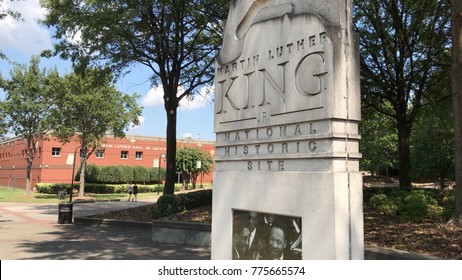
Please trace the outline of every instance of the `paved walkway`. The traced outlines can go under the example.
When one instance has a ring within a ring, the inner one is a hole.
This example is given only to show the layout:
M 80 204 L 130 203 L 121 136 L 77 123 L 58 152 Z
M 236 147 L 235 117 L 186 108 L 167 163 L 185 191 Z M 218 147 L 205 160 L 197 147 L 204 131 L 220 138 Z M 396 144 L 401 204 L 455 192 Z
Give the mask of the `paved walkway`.
M 123 226 L 106 226 L 66 224 L 58 224 L 58 204 L 26 203 L 2 203 L 0 206 L 0 260 L 40 259 L 62 260 L 69 259 L 126 260 L 179 259 L 210 259 L 210 249 L 201 247 L 174 245 L 169 244 L 161 245 L 151 241 L 151 229 Z M 73 210 L 74 217 L 82 217 L 122 209 L 144 205 L 153 202 L 149 201 L 128 202 L 124 201 L 114 201 L 112 202 L 74 203 Z

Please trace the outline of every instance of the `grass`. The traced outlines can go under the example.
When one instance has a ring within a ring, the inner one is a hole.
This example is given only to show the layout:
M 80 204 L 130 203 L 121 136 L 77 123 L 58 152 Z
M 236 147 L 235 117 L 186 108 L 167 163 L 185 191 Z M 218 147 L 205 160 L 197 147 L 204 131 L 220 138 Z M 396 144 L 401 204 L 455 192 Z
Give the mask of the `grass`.
M 0 202 L 18 202 L 41 203 L 56 203 L 63 202 L 63 200 L 59 200 L 56 194 L 47 194 L 31 192 L 29 196 L 25 196 L 25 189 L 19 188 L 0 186 Z M 86 193 L 85 196 L 86 200 L 92 199 L 95 200 L 128 200 L 128 194 L 98 194 Z M 151 193 L 138 193 L 138 200 L 144 200 L 159 197 L 162 193 L 162 192 L 158 195 L 156 191 Z M 211 188 L 210 184 L 206 185 L 204 183 L 204 188 Z M 73 199 L 75 201 L 79 198 L 74 194 Z M 69 201 L 69 195 L 67 195 L 65 201 Z M 180 189 L 179 185 L 177 189 Z
M 46 194 L 31 192 L 29 196 L 25 196 L 25 190 L 20 188 L 5 187 L 0 186 L 0 202 L 22 202 L 45 203 L 58 203 L 63 201 L 59 200 L 56 194 Z M 86 194 L 85 197 L 87 198 L 91 198 L 95 200 L 114 200 L 118 199 L 123 200 L 128 200 L 128 194 Z M 158 197 L 157 193 L 138 193 L 138 199 L 140 200 Z M 77 200 L 77 196 L 74 193 L 73 200 Z M 69 200 L 69 196 L 67 195 L 65 200 Z

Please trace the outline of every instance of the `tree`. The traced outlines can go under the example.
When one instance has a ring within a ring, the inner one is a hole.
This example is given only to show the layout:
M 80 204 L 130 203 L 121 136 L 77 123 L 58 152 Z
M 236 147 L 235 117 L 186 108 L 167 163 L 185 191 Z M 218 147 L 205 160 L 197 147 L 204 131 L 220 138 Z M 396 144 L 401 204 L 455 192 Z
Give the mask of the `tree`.
M 187 146 L 178 148 L 177 155 L 177 172 L 181 173 L 183 184 L 183 189 L 187 190 L 188 186 L 187 186 L 190 181 L 194 182 L 193 183 L 193 188 L 195 188 L 198 176 L 202 173 L 208 173 L 212 170 L 213 160 L 211 155 L 205 152 L 198 148 L 194 147 L 185 147 Z
M 424 109 L 421 115 L 417 118 L 412 136 L 411 160 L 413 173 L 416 178 L 422 178 L 426 179 L 433 178 L 439 178 L 441 188 L 445 187 L 444 182 L 445 178 L 453 178 L 454 168 L 454 130 L 452 112 L 451 108 L 452 104 L 451 99 L 448 99 L 443 102 L 429 108 Z M 448 91 L 450 83 L 446 81 L 444 89 Z
M 410 140 L 412 126 L 421 108 L 443 100 L 449 96 L 431 96 L 435 99 L 428 98 L 428 92 L 435 90 L 441 75 L 445 75 L 443 69 L 447 68 L 448 62 L 444 60 L 450 42 L 449 33 L 449 7 L 447 1 L 429 0 L 394 0 L 390 1 L 370 0 L 355 1 L 354 10 L 354 16 L 355 28 L 359 34 L 360 38 L 362 101 L 379 112 L 394 119 L 398 134 L 399 165 L 400 187 L 411 187 Z
M 4 106 L 3 102 L 0 102 L 0 139 L 4 139 L 3 138 L 7 131 L 6 117 L 5 110 L 3 107 Z M 0 75 L 0 77 L 0 82 L 2 79 Z
M 454 223 L 462 224 L 462 78 L 461 80 L 462 74 L 462 1 L 454 0 L 450 0 L 451 8 L 451 25 L 452 47 L 452 60 L 451 58 L 452 66 L 451 78 L 453 105 L 454 124 L 455 140 L 455 167 L 456 189 L 456 197 L 455 206 L 451 222 Z
M 109 69 L 89 68 L 66 75 L 59 83 L 61 89 L 55 92 L 55 100 L 57 105 L 52 108 L 51 113 L 52 116 L 51 121 L 53 129 L 52 134 L 57 137 L 60 141 L 66 143 L 74 140 L 80 143 L 80 181 L 79 196 L 84 196 L 85 170 L 87 160 L 100 145 L 103 138 L 106 134 L 113 134 L 116 138 L 121 138 L 125 137 L 125 129 L 132 125 L 136 125 L 140 123 L 138 118 L 141 114 L 141 109 L 136 103 L 137 95 L 130 96 L 117 91 L 111 83 L 112 77 Z
M 176 134 L 177 112 L 180 100 L 187 97 L 191 99 L 200 88 L 212 82 L 214 61 L 221 38 L 221 26 L 227 10 L 226 0 L 196 0 L 192 1 L 178 0 L 154 0 L 124 1 L 82 0 L 76 1 L 48 0 L 43 2 L 43 6 L 48 10 L 44 23 L 46 26 L 55 28 L 54 38 L 61 40 L 54 50 L 66 58 L 70 58 L 78 64 L 95 63 L 103 61 L 110 64 L 115 73 L 119 73 L 136 63 L 146 66 L 151 72 L 153 85 L 161 85 L 163 89 L 164 106 L 167 117 L 167 170 L 164 194 L 174 194 L 176 156 Z M 184 89 L 183 93 L 179 93 L 180 88 Z
M 379 113 L 371 107 L 363 106 L 362 111 L 363 120 L 360 124 L 360 132 L 362 136 L 360 143 L 360 147 L 362 156 L 361 165 L 361 170 L 369 171 L 373 174 L 389 175 L 389 168 L 397 169 L 397 165 L 398 151 L 396 146 L 397 140 L 397 136 L 396 127 L 392 119 L 384 115 Z
M 1 102 L 2 115 L 5 114 L 4 126 L 8 128 L 18 137 L 24 139 L 25 143 L 25 151 L 27 163 L 26 174 L 26 195 L 30 195 L 31 183 L 30 179 L 32 164 L 36 154 L 35 148 L 38 140 L 46 138 L 46 134 L 50 127 L 49 118 L 49 114 L 52 103 L 52 93 L 54 89 L 53 81 L 59 76 L 56 70 L 47 71 L 39 68 L 39 59 L 36 57 L 32 57 L 29 67 L 22 65 L 15 66 L 10 72 L 11 80 L 6 80 L 0 79 L 0 86 L 5 90 L 6 94 L 5 101 Z

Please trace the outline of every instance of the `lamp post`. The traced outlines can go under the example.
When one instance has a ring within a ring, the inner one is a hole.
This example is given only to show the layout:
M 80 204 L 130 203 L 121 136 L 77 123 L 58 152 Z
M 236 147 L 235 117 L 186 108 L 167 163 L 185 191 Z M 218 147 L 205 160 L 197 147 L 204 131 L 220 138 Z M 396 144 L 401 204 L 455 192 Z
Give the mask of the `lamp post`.
M 73 192 L 74 176 L 75 167 L 76 157 L 76 153 L 77 149 L 81 148 L 81 146 L 79 146 L 75 148 L 73 161 L 72 174 L 71 183 L 70 196 L 69 201 L 72 202 Z
M 165 155 L 163 152 L 161 155 L 160 153 L 159 159 L 158 174 L 158 184 L 157 193 L 159 196 L 160 182 L 160 177 L 161 167 L 161 163 L 162 159 L 166 156 Z

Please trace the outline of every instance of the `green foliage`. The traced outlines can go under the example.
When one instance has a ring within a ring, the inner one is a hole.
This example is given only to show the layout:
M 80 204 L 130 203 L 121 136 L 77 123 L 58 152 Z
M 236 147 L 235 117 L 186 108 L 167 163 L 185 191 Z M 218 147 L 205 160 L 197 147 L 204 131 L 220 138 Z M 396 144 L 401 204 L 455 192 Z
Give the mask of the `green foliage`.
M 450 64 L 449 55 L 451 42 L 450 37 L 450 9 L 448 1 L 430 0 L 417 0 L 413 1 L 403 0 L 390 1 L 374 0 L 358 0 L 353 2 L 353 21 L 355 30 L 359 33 L 361 84 L 361 97 L 363 106 L 370 108 L 394 121 L 398 138 L 396 143 L 399 148 L 399 165 L 400 187 L 411 187 L 411 144 L 410 139 L 413 125 L 422 108 L 432 105 L 449 96 L 448 92 L 440 91 L 441 81 L 445 80 L 450 72 L 448 68 Z
M 53 106 L 50 111 L 51 116 L 52 132 L 61 142 L 65 143 L 76 139 L 81 145 L 81 159 L 84 163 L 100 145 L 102 140 L 107 133 L 111 133 L 116 137 L 121 138 L 125 136 L 125 129 L 132 125 L 138 124 L 141 110 L 137 104 L 137 95 L 127 95 L 118 91 L 113 84 L 113 76 L 108 68 L 90 68 L 82 67 L 60 79 L 56 80 L 56 85 L 60 88 L 54 92 L 54 101 L 60 106 Z M 114 173 L 110 177 L 108 171 L 104 174 L 106 182 L 117 182 L 121 180 L 127 181 L 134 176 L 127 171 L 120 170 L 119 179 Z M 79 195 L 83 195 L 83 189 L 85 178 L 80 183 Z
M 125 182 L 129 182 L 133 181 L 134 177 L 134 173 L 132 167 L 130 166 L 126 166 L 120 165 L 122 166 L 116 166 L 117 170 L 120 172 L 119 175 L 119 183 Z
M 435 219 L 439 220 L 443 218 L 448 220 L 454 206 L 454 191 L 444 190 L 428 190 L 419 189 L 415 190 L 394 190 L 390 191 L 386 194 L 381 192 L 371 195 L 369 202 L 370 206 L 385 214 L 397 216 L 401 221 L 408 222 L 419 222 L 428 219 Z
M 428 210 L 432 208 L 432 214 L 436 213 L 438 208 L 442 208 L 437 205 L 436 200 L 427 195 L 424 191 L 420 190 L 413 190 L 405 197 L 403 203 L 401 204 L 400 215 L 401 220 L 406 221 L 421 221 L 430 216 Z M 440 217 L 443 211 L 441 210 L 439 215 Z
M 147 168 L 142 166 L 133 166 L 132 168 L 134 176 L 133 179 L 133 181 L 138 182 L 145 182 L 149 181 L 149 172 Z
M 165 176 L 166 174 L 165 169 L 161 168 L 160 169 L 160 178 L 159 175 L 159 168 L 157 168 L 153 167 L 148 169 L 149 177 L 149 181 L 152 182 L 159 182 L 159 177 L 161 181 L 164 180 L 165 180 Z
M 395 215 L 397 212 L 398 208 L 396 204 L 390 199 L 389 199 L 387 195 L 383 194 L 378 194 L 371 197 L 370 202 L 372 206 L 373 207 L 379 211 L 387 215 Z
M 100 168 L 99 177 L 99 182 L 108 183 L 118 183 L 123 182 L 121 179 L 117 166 L 105 166 Z
M 25 145 L 27 165 L 26 180 L 26 194 L 29 195 L 30 189 L 30 172 L 32 164 L 36 154 L 35 150 L 37 141 L 46 138 L 45 134 L 53 127 L 50 121 L 50 112 L 54 105 L 53 93 L 57 90 L 56 81 L 59 75 L 56 69 L 47 72 L 47 69 L 39 69 L 39 57 L 33 57 L 30 61 L 30 65 L 16 65 L 10 72 L 10 80 L 4 80 L 0 75 L 0 87 L 5 91 L 6 95 L 5 100 L 0 102 L 0 107 L 1 111 L 0 116 L 0 133 L 4 133 L 6 129 L 15 135 L 25 140 Z
M 156 218 L 160 218 L 159 215 L 166 216 L 172 215 L 173 214 L 182 212 L 186 210 L 186 208 L 184 204 L 184 201 L 180 199 L 177 195 L 162 195 L 157 201 L 157 209 L 155 209 L 159 212 L 153 212 L 153 217 Z
M 57 191 L 68 190 L 70 189 L 70 184 L 58 183 L 37 183 L 35 189 L 35 191 L 38 193 L 51 194 L 56 194 L 59 192 Z
M 127 188 L 127 184 L 106 184 L 86 183 L 85 186 L 86 191 L 90 193 L 97 194 L 126 194 L 128 190 Z M 70 184 L 58 183 L 38 183 L 36 186 L 36 193 L 52 194 L 56 194 L 60 191 L 64 189 L 69 190 L 70 188 Z M 138 190 L 139 193 L 153 193 L 157 191 L 157 186 L 153 185 L 138 185 L 139 189 Z M 76 188 L 76 186 L 73 187 Z
M 141 166 L 102 166 L 102 167 L 92 164 L 86 165 L 85 173 L 86 183 L 108 183 L 115 184 L 131 182 L 143 183 L 158 183 L 158 176 L 159 168 L 148 168 Z M 161 175 L 160 179 L 163 180 L 165 177 L 165 169 L 161 169 Z M 80 168 L 75 176 L 75 180 L 78 181 L 80 177 Z
M 151 208 L 152 216 L 156 219 L 160 218 L 185 211 L 191 209 L 202 206 L 212 203 L 212 190 L 202 190 L 182 194 L 174 195 L 164 195 L 159 198 L 156 205 Z
M 363 119 L 360 125 L 360 132 L 362 136 L 360 142 L 360 152 L 362 153 L 361 170 L 365 170 L 369 171 L 373 174 L 387 175 L 387 170 L 390 168 L 398 169 L 398 159 L 399 157 L 397 141 L 398 143 L 398 137 L 395 124 L 394 124 L 393 119 L 378 113 L 370 107 L 362 107 L 362 113 Z
M 177 168 L 177 172 L 180 172 L 182 175 L 184 187 L 191 179 L 193 183 L 193 187 L 195 187 L 195 183 L 198 176 L 202 173 L 208 173 L 212 170 L 213 164 L 213 160 L 212 156 L 208 153 L 196 147 L 183 147 L 178 147 L 176 157 Z
M 448 98 L 442 102 L 424 110 L 418 119 L 412 136 L 413 144 L 411 154 L 413 173 L 415 178 L 434 179 L 440 178 L 440 183 L 444 188 L 444 178 L 454 178 L 455 163 L 454 138 L 454 130 L 452 110 L 452 99 Z M 446 80 L 446 86 L 442 85 L 439 89 L 450 93 L 449 86 L 450 82 Z M 440 90 L 439 92 L 434 94 L 440 94 Z
M 228 6 L 228 0 L 162 1 L 92 1 L 88 0 L 72 1 L 50 0 L 41 3 L 47 12 L 43 23 L 54 31 L 54 37 L 57 41 L 54 52 L 65 58 L 70 59 L 78 66 L 85 67 L 90 64 L 108 63 L 117 76 L 136 64 L 144 65 L 151 73 L 150 77 L 154 86 L 162 85 L 164 105 L 167 115 L 168 175 L 166 179 L 166 193 L 173 193 L 175 177 L 176 132 L 177 110 L 181 100 L 185 98 L 193 98 L 201 88 L 212 83 L 214 75 L 214 64 L 221 40 L 221 30 Z M 184 87 L 184 92 L 179 93 L 179 87 Z M 79 40 L 73 40 L 73 36 L 78 36 Z
M 99 168 L 99 167 L 93 164 L 90 164 L 86 166 L 85 170 L 86 174 L 85 173 L 85 178 L 88 183 L 94 183 L 98 182 L 100 169 Z M 80 175 L 79 177 L 76 178 L 80 178 Z

